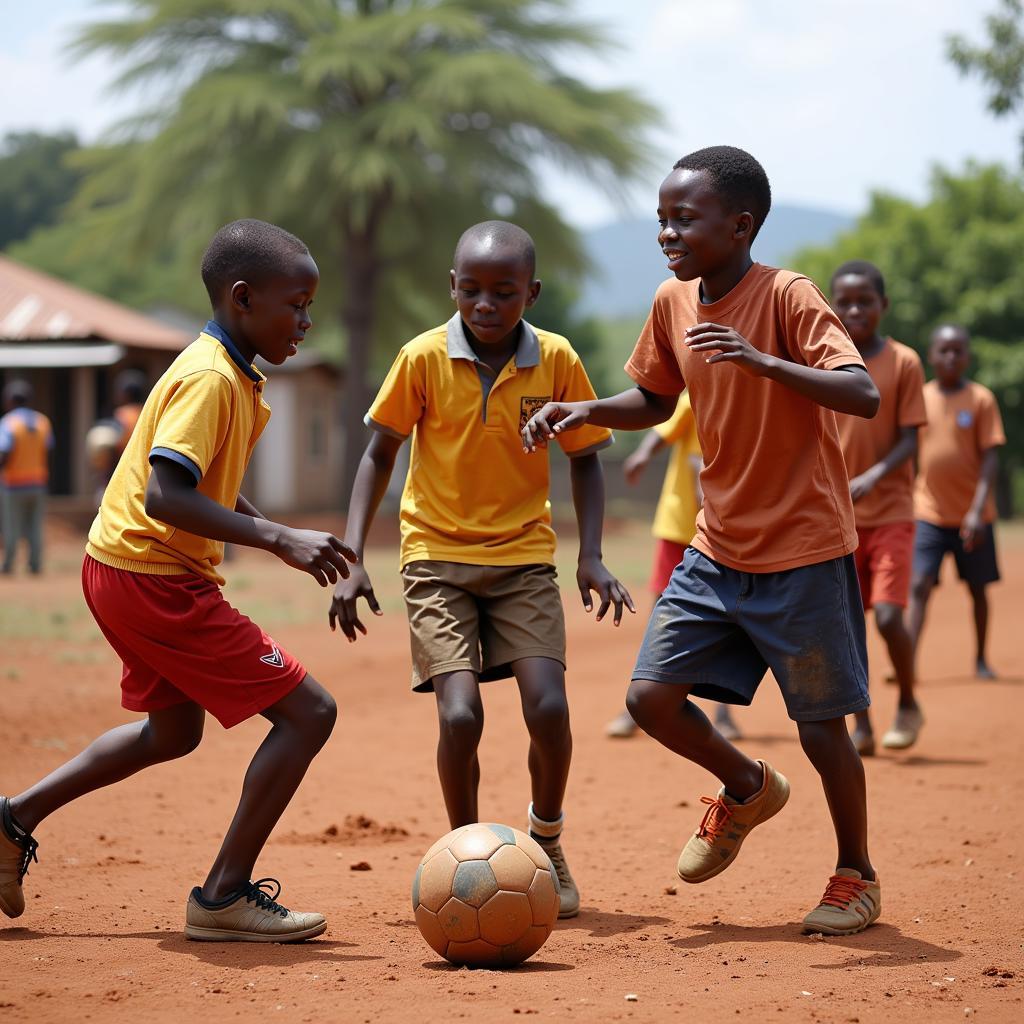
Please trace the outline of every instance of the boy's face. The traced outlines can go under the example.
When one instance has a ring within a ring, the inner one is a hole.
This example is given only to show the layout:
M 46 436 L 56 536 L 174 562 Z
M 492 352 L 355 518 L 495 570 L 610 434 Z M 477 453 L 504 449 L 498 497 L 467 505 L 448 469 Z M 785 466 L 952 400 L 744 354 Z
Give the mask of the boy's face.
M 245 343 L 272 365 L 280 365 L 290 356 L 295 354 L 308 329 L 313 325 L 308 311 L 319 285 L 319 271 L 311 255 L 295 255 L 284 271 L 274 275 L 258 286 L 240 282 L 232 289 L 232 299 L 242 317 Z
M 456 265 L 450 272 L 451 293 L 463 322 L 481 345 L 490 346 L 508 342 L 517 330 L 525 309 L 533 305 L 540 291 L 540 282 L 534 279 L 530 268 L 520 254 L 488 245 L 470 243 L 459 253 Z
M 860 274 L 847 274 L 835 279 L 832 286 L 832 305 L 854 343 L 860 348 L 876 337 L 880 320 L 888 307 L 888 300 L 882 297 L 868 277 Z
M 735 256 L 737 247 L 745 242 L 748 247 L 753 224 L 750 214 L 728 210 L 714 191 L 709 176 L 701 171 L 675 169 L 664 180 L 659 191 L 658 217 L 660 226 L 658 241 L 668 260 L 668 267 L 679 280 L 687 281 L 712 275 L 726 267 Z
M 955 327 L 943 327 L 936 331 L 932 338 L 929 350 L 929 361 L 940 383 L 947 386 L 955 386 L 961 381 L 967 370 L 970 360 L 970 342 L 968 334 L 963 329 Z

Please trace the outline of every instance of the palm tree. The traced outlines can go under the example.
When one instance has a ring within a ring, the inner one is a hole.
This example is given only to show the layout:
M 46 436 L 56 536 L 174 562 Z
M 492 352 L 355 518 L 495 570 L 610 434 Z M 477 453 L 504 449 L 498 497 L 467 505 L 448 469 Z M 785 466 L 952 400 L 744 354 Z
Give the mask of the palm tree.
M 555 60 L 570 51 L 592 52 L 609 46 L 603 32 L 570 16 L 567 0 L 129 0 L 126 18 L 87 25 L 72 44 L 73 54 L 102 54 L 124 67 L 116 87 L 142 87 L 158 99 L 151 109 L 122 126 L 121 140 L 91 153 L 78 208 L 90 210 L 96 246 L 115 244 L 142 257 L 174 238 L 197 250 L 216 225 L 236 216 L 257 216 L 280 222 L 306 239 L 322 267 L 326 298 L 340 281 L 335 303 L 347 349 L 345 496 L 358 464 L 374 347 L 387 338 L 389 356 L 410 333 L 436 321 L 453 244 L 460 230 L 476 219 L 510 215 L 537 236 L 545 266 L 579 271 L 585 262 L 574 234 L 556 210 L 539 198 L 538 169 L 553 162 L 613 192 L 647 165 L 642 135 L 656 117 L 650 106 L 626 90 L 593 88 L 561 70 Z

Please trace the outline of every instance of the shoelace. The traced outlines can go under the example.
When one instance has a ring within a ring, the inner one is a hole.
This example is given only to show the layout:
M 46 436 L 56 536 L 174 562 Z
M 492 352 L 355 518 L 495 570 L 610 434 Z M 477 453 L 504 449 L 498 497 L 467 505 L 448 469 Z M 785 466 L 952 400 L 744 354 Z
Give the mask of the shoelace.
M 733 812 L 731 808 L 719 797 L 715 798 L 702 796 L 700 801 L 708 806 L 697 832 L 697 836 L 706 840 L 712 844 L 718 839 L 728 824 Z
M 829 880 L 824 894 L 820 902 L 823 905 L 829 905 L 842 910 L 846 909 L 851 902 L 859 897 L 867 887 L 869 883 L 865 881 L 845 876 L 833 875 Z
M 276 901 L 281 891 L 281 883 L 276 879 L 268 877 L 249 883 L 245 891 L 245 898 L 247 902 L 254 902 L 257 908 L 285 917 L 290 912 Z M 274 885 L 277 889 L 270 889 Z
M 39 843 L 30 835 L 25 835 L 17 840 L 22 849 L 22 855 L 18 869 L 18 881 L 20 882 L 28 872 L 30 862 L 38 863 L 37 851 Z
M 569 885 L 572 881 L 567 862 L 559 844 L 555 843 L 550 847 L 544 846 L 545 853 L 547 853 L 553 866 L 560 885 L 564 887 Z

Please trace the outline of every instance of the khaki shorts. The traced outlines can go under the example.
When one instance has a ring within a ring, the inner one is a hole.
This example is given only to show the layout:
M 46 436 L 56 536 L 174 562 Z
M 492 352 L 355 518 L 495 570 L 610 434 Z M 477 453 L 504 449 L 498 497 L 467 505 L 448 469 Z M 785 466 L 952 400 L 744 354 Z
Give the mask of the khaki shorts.
M 565 628 L 562 604 L 554 567 L 544 564 L 501 566 L 476 565 L 430 560 L 410 561 L 401 571 L 410 626 L 413 669 L 411 686 L 415 692 L 433 692 L 433 676 L 459 670 L 474 671 L 482 682 L 512 676 L 511 663 L 525 657 L 547 657 L 565 665 Z

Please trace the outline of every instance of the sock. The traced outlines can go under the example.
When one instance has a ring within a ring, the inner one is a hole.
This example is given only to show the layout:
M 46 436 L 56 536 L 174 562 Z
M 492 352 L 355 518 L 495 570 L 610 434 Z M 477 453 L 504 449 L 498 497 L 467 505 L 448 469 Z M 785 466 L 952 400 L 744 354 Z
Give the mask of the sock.
M 219 900 L 215 901 L 210 901 L 203 897 L 201 887 L 197 886 L 193 890 L 193 896 L 197 902 L 203 907 L 210 910 L 221 909 L 238 900 L 243 894 L 243 890 L 238 890 Z
M 535 814 L 532 801 L 528 808 L 529 831 L 531 838 L 540 841 L 550 841 L 559 839 L 564 823 L 564 812 L 554 821 L 546 821 Z

